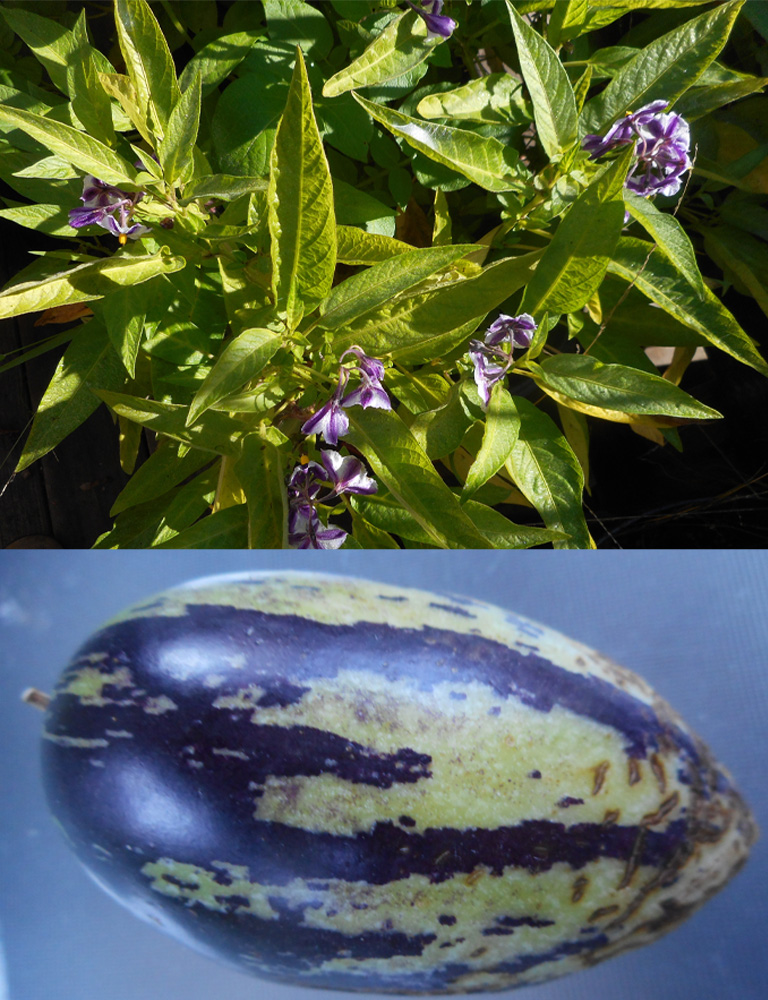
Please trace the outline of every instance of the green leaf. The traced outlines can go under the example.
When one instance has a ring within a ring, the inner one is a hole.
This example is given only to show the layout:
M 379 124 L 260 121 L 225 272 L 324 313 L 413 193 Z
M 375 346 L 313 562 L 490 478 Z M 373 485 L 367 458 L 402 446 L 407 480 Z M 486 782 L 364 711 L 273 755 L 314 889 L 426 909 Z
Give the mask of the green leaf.
M 370 265 L 381 261 L 388 260 L 399 254 L 410 252 L 413 248 L 410 244 L 379 234 L 367 232 L 352 226 L 342 225 L 337 225 L 336 229 L 337 243 L 337 262 L 353 265 Z
M 152 539 L 147 547 L 160 547 L 163 543 L 171 541 L 209 512 L 215 496 L 219 469 L 215 466 L 202 472 L 169 495 L 163 498 L 166 502 L 160 522 L 156 524 Z
M 562 42 L 575 38 L 584 32 L 589 12 L 589 0 L 562 0 L 554 5 L 547 28 L 547 37 L 550 43 L 554 48 L 558 48 Z
M 326 329 L 337 329 L 364 315 L 380 305 L 389 301 L 396 295 L 418 284 L 431 275 L 477 249 L 473 244 L 453 246 L 413 249 L 377 264 L 347 279 L 335 287 L 326 301 L 321 305 L 319 325 Z
M 136 93 L 139 109 L 145 115 L 157 143 L 163 139 L 173 108 L 177 105 L 181 95 L 170 50 L 152 10 L 146 0 L 115 0 L 115 16 L 118 38 L 128 74 Z
M 601 133 L 618 117 L 658 99 L 664 99 L 672 103 L 695 84 L 722 49 L 728 39 L 732 26 L 743 4 L 743 0 L 730 0 L 698 16 L 656 39 L 644 48 L 612 78 L 605 90 L 587 103 L 582 114 L 582 126 L 584 133 Z
M 67 210 L 59 205 L 29 204 L 0 210 L 0 218 L 8 220 L 24 227 L 46 233 L 51 235 L 70 236 L 73 228 L 69 225 L 69 218 Z
M 506 146 L 495 138 L 482 136 L 474 132 L 426 122 L 365 99 L 355 93 L 354 97 L 371 115 L 397 137 L 403 138 L 411 146 L 431 159 L 456 171 L 486 190 L 498 192 L 524 189 L 530 181 L 530 174 L 520 162 L 518 153 L 510 146 Z
M 209 198 L 215 198 L 225 201 L 233 201 L 246 194 L 267 189 L 268 182 L 262 178 L 214 174 L 199 179 L 192 184 L 186 185 L 184 189 L 184 195 L 180 203 L 185 205 L 196 199 Z
M 251 549 L 288 549 L 287 534 L 288 507 L 285 480 L 286 471 L 282 450 L 261 434 L 250 434 L 242 439 L 242 452 L 235 465 L 235 473 L 246 495 L 248 514 L 248 532 L 247 547 Z
M 588 186 L 564 216 L 526 289 L 520 309 L 535 316 L 545 311 L 560 314 L 581 309 L 590 299 L 601 283 L 620 234 L 624 219 L 623 185 L 633 154 L 630 147 Z
M 61 441 L 81 425 L 99 405 L 100 401 L 91 390 L 97 387 L 119 388 L 123 384 L 125 373 L 101 323 L 92 320 L 75 331 L 70 344 L 59 363 L 38 407 L 29 436 L 15 471 L 19 473 L 56 447 Z
M 51 19 L 23 9 L 18 9 L 4 4 L 1 10 L 2 16 L 16 34 L 26 43 L 40 63 L 44 66 L 53 83 L 63 93 L 71 97 L 67 77 L 67 66 L 72 62 L 72 55 L 77 46 L 73 33 Z
M 261 371 L 282 344 L 282 335 L 268 329 L 250 329 L 243 332 L 227 344 L 192 401 L 186 423 L 191 425 L 210 407 L 219 401 L 237 392 Z
M 264 28 L 259 28 L 230 33 L 218 37 L 209 42 L 192 57 L 185 67 L 179 79 L 179 84 L 182 91 L 187 89 L 195 75 L 200 75 L 203 97 L 215 89 L 243 60 L 248 54 L 254 42 L 264 35 Z
M 522 549 L 561 540 L 566 537 L 560 532 L 540 528 L 516 525 L 503 515 L 482 503 L 470 500 L 462 505 L 463 510 L 475 526 L 495 549 Z M 434 546 L 434 541 L 415 518 L 390 498 L 353 497 L 352 503 L 355 510 L 363 515 L 367 522 L 382 532 L 391 533 L 403 539 L 423 545 Z M 386 547 L 381 544 L 365 547 Z
M 468 84 L 450 91 L 434 93 L 422 98 L 417 107 L 418 114 L 427 119 L 442 118 L 508 124 L 511 120 L 517 123 L 527 120 L 523 115 L 521 94 L 523 85 L 507 73 L 494 73 L 471 80 Z
M 441 548 L 487 548 L 491 545 L 476 529 L 461 507 L 457 499 L 439 476 L 430 461 L 396 413 L 389 411 L 352 407 L 347 411 L 351 427 L 345 439 L 364 454 L 376 478 L 381 481 L 402 506 L 416 519 L 435 545 Z
M 507 258 L 488 266 L 478 276 L 459 279 L 415 296 L 402 296 L 354 321 L 336 335 L 334 346 L 341 350 L 356 343 L 372 356 L 381 357 L 388 355 L 402 361 L 430 361 L 454 348 L 472 333 L 483 318 L 531 279 L 532 268 L 541 255 L 540 250 L 523 256 Z
M 333 184 L 334 207 L 337 223 L 348 226 L 359 226 L 364 230 L 372 234 L 388 238 L 393 238 L 396 230 L 396 210 L 379 199 L 356 187 L 335 178 Z
M 729 226 L 717 226 L 702 229 L 705 248 L 710 257 L 722 268 L 727 279 L 734 282 L 736 288 L 741 292 L 752 296 L 766 315 L 768 315 L 768 248 L 765 243 L 740 229 Z
M 161 439 L 156 449 L 132 476 L 115 501 L 109 514 L 114 517 L 133 506 L 155 500 L 162 496 L 172 488 L 183 482 L 211 461 L 211 456 L 196 449 L 189 449 L 183 452 L 183 447 L 168 439 Z
M 13 285 L 0 293 L 0 319 L 43 310 L 55 306 L 98 299 L 110 293 L 115 287 L 141 283 L 159 274 L 171 273 L 185 267 L 185 258 L 171 256 L 165 248 L 154 255 L 141 257 L 118 256 L 80 265 L 37 282 L 25 282 Z
M 138 173 L 129 163 L 103 143 L 68 125 L 34 113 L 0 105 L 0 122 L 17 127 L 38 141 L 48 149 L 76 167 L 112 185 L 133 184 Z
M 659 415 L 674 418 L 675 423 L 691 420 L 704 420 L 722 417 L 719 412 L 697 401 L 671 382 L 657 375 L 618 364 L 604 364 L 589 355 L 561 354 L 543 360 L 535 374 L 537 383 L 546 390 L 551 389 L 567 398 L 562 400 L 567 406 L 569 398 L 596 408 L 617 411 L 632 415 Z
M 193 165 L 193 154 L 200 121 L 201 97 L 201 79 L 197 75 L 182 94 L 170 114 L 164 136 L 158 147 L 158 156 L 163 169 L 165 180 L 173 186 L 179 179 L 191 172 Z
M 331 176 L 312 109 L 312 97 L 301 51 L 297 49 L 296 63 L 285 110 L 280 123 L 271 157 L 268 201 L 273 267 L 273 289 L 277 310 L 287 314 L 289 325 L 294 328 L 305 310 L 311 310 L 328 295 L 331 289 L 336 259 L 336 241 Z
M 512 398 L 507 389 L 501 383 L 497 383 L 492 389 L 485 425 L 481 447 L 468 472 L 462 495 L 463 499 L 470 497 L 505 465 L 517 442 L 520 426 L 516 408 Z
M 555 541 L 555 548 L 589 548 L 593 547 L 582 509 L 583 474 L 579 462 L 562 434 L 552 420 L 529 401 L 520 397 L 511 397 L 520 427 L 517 440 L 505 467 L 521 491 L 537 510 L 548 528 L 562 532 L 569 536 L 568 541 Z
M 450 454 L 460 446 L 467 431 L 477 418 L 466 400 L 466 383 L 460 382 L 452 386 L 445 402 L 439 407 L 420 412 L 410 427 L 411 434 L 431 459 L 440 458 Z M 401 398 L 396 385 L 393 391 Z
M 521 71 L 532 100 L 538 140 L 551 160 L 559 155 L 576 141 L 578 130 L 578 116 L 573 89 L 565 69 L 557 54 L 542 36 L 537 33 L 517 12 L 508 0 L 506 4 L 516 41 Z
M 248 534 L 248 515 L 246 505 L 240 504 L 216 512 L 204 518 L 171 539 L 155 547 L 159 549 L 240 549 L 247 548 Z
M 98 390 L 97 395 L 118 415 L 147 427 L 159 434 L 164 434 L 184 444 L 218 455 L 233 455 L 238 453 L 238 440 L 242 435 L 244 429 L 242 424 L 223 413 L 213 412 L 206 413 L 193 427 L 186 427 L 187 407 L 108 391 Z
M 643 227 L 671 262 L 696 292 L 700 299 L 704 299 L 706 295 L 706 287 L 697 263 L 694 249 L 689 237 L 675 216 L 659 210 L 649 199 L 641 197 L 625 189 L 624 194 L 625 203 L 630 213 Z
M 130 285 L 114 289 L 101 300 L 97 309 L 103 320 L 110 338 L 129 375 L 134 378 L 135 372 L 136 360 L 144 330 L 147 303 L 154 289 L 141 287 L 137 285 Z
M 609 268 L 610 271 L 633 283 L 636 288 L 677 320 L 701 334 L 708 342 L 767 376 L 768 366 L 750 338 L 742 329 L 729 311 L 709 289 L 705 289 L 705 299 L 701 301 L 669 261 L 654 252 L 649 258 L 653 245 L 638 239 L 622 237 L 619 241 Z
M 98 79 L 107 94 L 116 100 L 127 117 L 150 147 L 154 147 L 155 141 L 150 129 L 146 114 L 146 110 L 142 110 L 139 105 L 139 99 L 134 86 L 129 77 L 121 74 L 99 72 Z
M 109 71 L 112 67 L 103 55 L 91 47 L 88 41 L 85 10 L 81 10 L 73 34 L 75 46 L 68 60 L 66 69 L 68 89 L 72 100 L 72 108 L 79 122 L 90 136 L 110 146 L 114 146 L 116 139 L 113 124 L 111 102 L 99 78 L 100 71 Z
M 300 0 L 264 0 L 264 7 L 271 40 L 300 47 L 307 56 L 314 61 L 322 60 L 329 54 L 334 42 L 333 33 L 322 11 Z
M 425 22 L 414 12 L 408 10 L 389 23 L 386 27 L 350 65 L 342 69 L 327 80 L 323 88 L 323 97 L 334 97 L 351 90 L 379 85 L 398 78 L 421 63 L 428 57 L 439 42 L 426 40 L 427 30 Z

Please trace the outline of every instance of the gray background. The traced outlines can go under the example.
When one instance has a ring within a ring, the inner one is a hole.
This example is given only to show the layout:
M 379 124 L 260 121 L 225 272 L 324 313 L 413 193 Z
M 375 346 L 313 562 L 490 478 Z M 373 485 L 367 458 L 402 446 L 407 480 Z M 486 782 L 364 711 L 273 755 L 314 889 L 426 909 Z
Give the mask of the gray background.
M 134 601 L 196 576 L 253 569 L 314 569 L 457 593 L 491 601 L 532 617 L 598 649 L 645 676 L 695 727 L 733 774 L 767 832 L 765 719 L 768 702 L 768 554 L 757 552 L 281 552 L 18 552 L 0 552 L 0 781 L 2 813 L 0 844 L 0 915 L 8 984 L 4 988 L 0 953 L 0 1000 L 250 1000 L 267 997 L 277 1000 L 332 1000 L 351 995 L 276 986 L 231 970 L 197 954 L 136 919 L 97 888 L 83 872 L 49 818 L 39 783 L 38 742 L 43 717 L 18 699 L 21 689 L 33 685 L 47 691 L 78 645 L 107 618 Z M 743 872 L 686 924 L 657 943 L 571 977 L 514 992 L 515 1000 L 585 1000 L 596 996 L 615 1000 L 765 1000 L 768 977 L 768 837 L 762 838 Z

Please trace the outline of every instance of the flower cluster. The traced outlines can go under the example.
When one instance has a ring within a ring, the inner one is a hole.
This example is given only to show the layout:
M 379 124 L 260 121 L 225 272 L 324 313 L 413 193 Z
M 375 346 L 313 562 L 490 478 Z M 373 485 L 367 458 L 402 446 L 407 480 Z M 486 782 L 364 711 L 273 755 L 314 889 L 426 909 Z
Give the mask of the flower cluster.
M 439 36 L 445 38 L 450 37 L 457 25 L 455 21 L 449 17 L 441 14 L 444 0 L 421 0 L 421 6 L 418 6 L 410 0 L 406 0 L 409 6 L 424 19 L 428 29 L 427 38 L 432 39 Z
M 302 425 L 302 434 L 320 434 L 327 443 L 335 446 L 349 428 L 349 421 L 344 409 L 356 405 L 391 410 L 391 403 L 388 395 L 381 383 L 384 376 L 384 366 L 380 360 L 367 356 L 358 346 L 353 346 L 342 354 L 340 361 L 352 353 L 357 359 L 357 371 L 361 379 L 359 386 L 345 395 L 345 391 L 350 375 L 349 370 L 341 365 L 337 386 L 330 400 Z
M 323 450 L 321 454 L 322 465 L 316 462 L 296 465 L 288 481 L 289 510 L 288 529 L 290 546 L 300 549 L 338 549 L 346 539 L 348 533 L 340 528 L 322 524 L 316 506 L 336 498 L 343 493 L 360 494 L 372 494 L 377 492 L 377 484 L 366 472 L 361 462 L 353 456 L 342 457 L 337 451 Z M 323 484 L 331 486 L 327 492 L 323 492 Z
M 658 195 L 674 195 L 681 188 L 683 176 L 692 166 L 689 156 L 690 142 L 689 124 L 679 114 L 663 113 L 668 104 L 667 100 L 656 100 L 625 116 L 613 125 L 604 136 L 591 134 L 584 137 L 583 146 L 593 160 L 634 141 L 637 159 L 631 168 L 626 183 L 627 188 L 643 197 Z
M 528 313 L 513 317 L 502 314 L 489 326 L 482 341 L 476 340 L 470 341 L 469 356 L 474 366 L 474 378 L 484 408 L 488 407 L 492 388 L 499 381 L 504 378 L 513 364 L 513 348 L 527 348 L 538 326 Z
M 131 220 L 136 205 L 142 197 L 142 192 L 129 194 L 98 179 L 88 174 L 84 179 L 83 193 L 81 197 L 83 207 L 69 210 L 69 224 L 73 229 L 95 224 L 107 230 L 125 242 L 126 238 L 135 239 L 151 231 L 146 227 Z
M 337 498 L 343 493 L 372 494 L 377 492 L 377 484 L 366 472 L 362 462 L 353 456 L 343 456 L 337 451 L 325 450 L 320 452 L 322 465 L 312 461 L 296 466 L 288 480 L 289 512 L 288 535 L 290 545 L 295 548 L 336 549 L 344 543 L 348 533 L 340 528 L 322 524 L 315 505 Z M 337 386 L 330 400 L 301 426 L 303 434 L 320 434 L 327 444 L 336 446 L 349 427 L 349 419 L 344 409 L 356 405 L 391 410 L 391 402 L 383 386 L 384 366 L 382 362 L 365 354 L 359 346 L 352 346 L 341 355 Z M 356 359 L 356 372 L 361 381 L 352 391 L 346 392 L 351 372 L 342 363 L 350 354 Z M 329 492 L 322 493 L 324 483 L 330 486 Z

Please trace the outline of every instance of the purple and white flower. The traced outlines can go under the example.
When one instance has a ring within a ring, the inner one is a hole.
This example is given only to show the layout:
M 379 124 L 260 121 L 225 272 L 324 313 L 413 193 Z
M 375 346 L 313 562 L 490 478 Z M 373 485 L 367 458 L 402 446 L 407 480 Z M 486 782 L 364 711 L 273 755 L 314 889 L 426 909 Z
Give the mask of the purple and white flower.
M 314 510 L 309 515 L 300 510 L 293 510 L 289 513 L 288 532 L 288 540 L 291 547 L 299 549 L 337 549 L 341 547 L 346 539 L 348 533 L 340 528 L 329 526 L 324 526 Z
M 625 116 L 613 125 L 604 136 L 593 134 L 585 136 L 581 147 L 590 153 L 590 159 L 594 159 L 634 142 L 637 159 L 630 169 L 625 187 L 643 197 L 651 197 L 658 194 L 673 195 L 680 189 L 684 175 L 692 166 L 689 156 L 690 144 L 690 131 L 688 123 L 679 114 L 663 112 L 669 102 L 663 100 L 656 100 Z
M 359 385 L 344 396 L 344 391 L 350 376 L 350 370 L 341 365 L 338 384 L 331 399 L 303 424 L 301 428 L 303 434 L 320 434 L 328 444 L 336 446 L 339 440 L 349 429 L 349 420 L 343 409 L 351 406 L 358 405 L 365 409 L 370 407 L 391 410 L 391 401 L 381 382 L 384 376 L 384 366 L 380 360 L 368 356 L 356 345 L 343 352 L 340 361 L 350 354 L 357 358 L 357 372 L 361 380 Z
M 353 456 L 342 456 L 336 451 L 323 450 L 320 454 L 327 478 L 333 486 L 333 495 L 338 495 L 342 493 L 363 494 L 368 495 L 376 493 L 378 488 L 375 480 L 367 474 L 362 462 Z
M 342 407 L 342 395 L 349 377 L 348 370 L 341 368 L 337 386 L 330 400 L 302 425 L 301 430 L 305 435 L 320 434 L 328 444 L 337 445 L 339 438 L 345 434 L 349 427 L 349 420 Z
M 496 320 L 489 326 L 484 339 L 485 345 L 494 346 L 508 340 L 513 347 L 527 348 L 537 327 L 533 317 L 528 314 L 522 314 L 513 318 L 501 313 Z
M 502 314 L 489 326 L 482 341 L 476 339 L 470 340 L 469 357 L 474 367 L 474 379 L 484 410 L 488 407 L 493 386 L 503 379 L 514 364 L 513 352 L 516 347 L 523 348 L 529 347 L 537 326 L 532 316 L 524 313 L 514 317 Z
M 448 16 L 441 14 L 444 0 L 421 0 L 420 6 L 410 0 L 406 0 L 409 6 L 421 16 L 427 25 L 427 39 L 438 37 L 449 38 L 456 27 L 456 22 Z
M 288 479 L 287 488 L 289 504 L 288 539 L 292 547 L 305 549 L 316 548 L 332 549 L 341 547 L 348 533 L 340 528 L 323 524 L 316 509 L 318 504 L 325 503 L 345 493 L 370 495 L 376 493 L 378 488 L 374 479 L 367 474 L 362 462 L 353 456 L 343 456 L 337 451 L 323 450 L 321 454 L 322 465 L 312 461 L 296 466 Z M 330 489 L 323 494 L 323 484 L 330 484 Z
M 83 193 L 80 199 L 83 203 L 83 207 L 69 210 L 69 224 L 73 229 L 95 224 L 119 237 L 135 239 L 149 232 L 149 228 L 132 221 L 133 212 L 136 205 L 143 195 L 141 191 L 131 195 L 98 179 L 88 174 L 84 179 Z

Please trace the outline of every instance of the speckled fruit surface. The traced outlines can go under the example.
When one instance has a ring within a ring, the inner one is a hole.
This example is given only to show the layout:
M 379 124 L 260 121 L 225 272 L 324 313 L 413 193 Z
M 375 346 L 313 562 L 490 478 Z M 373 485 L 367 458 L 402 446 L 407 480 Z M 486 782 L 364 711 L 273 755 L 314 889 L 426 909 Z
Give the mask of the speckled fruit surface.
M 396 993 L 454 993 L 505 989 L 558 976 L 652 940 L 694 911 L 742 865 L 757 831 L 729 775 L 678 715 L 641 679 L 580 644 L 508 611 L 466 599 L 336 576 L 275 573 L 206 579 L 176 588 L 124 612 L 87 641 L 64 671 L 47 712 L 43 746 L 44 777 L 51 810 L 83 864 L 100 885 L 131 910 L 199 950 L 265 978 L 307 986 Z

